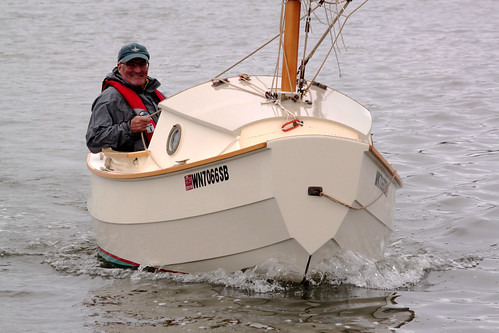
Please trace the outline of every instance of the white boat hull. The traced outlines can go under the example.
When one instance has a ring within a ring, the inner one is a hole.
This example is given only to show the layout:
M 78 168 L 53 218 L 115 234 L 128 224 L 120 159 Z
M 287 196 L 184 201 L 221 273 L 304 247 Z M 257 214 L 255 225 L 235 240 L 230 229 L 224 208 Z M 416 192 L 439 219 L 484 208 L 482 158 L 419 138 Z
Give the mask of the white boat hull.
M 289 271 L 282 278 L 290 280 L 299 280 L 316 265 L 339 249 L 350 250 L 374 261 L 381 258 L 393 226 L 395 191 L 400 186 L 386 162 L 375 155 L 367 143 L 349 139 L 320 135 L 303 135 L 270 140 L 262 148 L 171 172 L 135 178 L 131 177 L 122 178 L 102 177 L 96 172 L 92 175 L 88 207 L 94 221 L 98 245 L 105 257 L 114 261 L 186 273 L 205 272 L 220 269 L 235 271 L 259 265 L 269 259 L 274 259 L 287 265 Z M 309 186 L 320 186 L 327 195 L 351 206 L 371 205 L 365 209 L 355 210 L 322 197 L 308 195 Z M 186 180 L 206 175 L 213 174 L 213 179 L 197 179 L 197 187 L 186 184 Z M 384 194 L 376 179 L 381 176 L 383 184 L 389 184 Z M 218 180 L 213 170 L 218 170 Z M 95 154 L 88 159 L 97 159 Z
M 315 81 L 324 61 L 311 82 L 304 77 L 308 61 L 337 24 L 340 33 L 346 20 L 339 20 L 341 16 L 348 17 L 360 7 L 346 12 L 350 1 L 337 3 L 334 10 L 330 7 L 316 23 L 327 22 L 325 30 L 315 46 L 306 52 L 298 69 L 299 45 L 299 37 L 301 1 L 286 1 L 282 11 L 279 56 L 274 75 L 266 76 L 241 74 L 230 78 L 221 77 L 225 71 L 211 80 L 182 91 L 160 102 L 161 115 L 147 149 L 141 152 L 115 152 L 105 148 L 100 154 L 89 154 L 88 165 L 92 173 L 88 208 L 94 219 L 100 253 L 106 260 L 131 267 L 144 266 L 185 273 L 203 272 L 221 269 L 232 271 L 263 265 L 270 259 L 285 264 L 282 279 L 300 280 L 323 261 L 341 250 L 352 251 L 371 260 L 381 259 L 393 226 L 395 191 L 403 185 L 396 172 L 372 145 L 371 134 L 372 120 L 370 112 L 364 106 L 342 93 Z M 331 51 L 335 47 L 337 36 L 331 39 Z M 313 21 L 309 15 L 307 24 Z

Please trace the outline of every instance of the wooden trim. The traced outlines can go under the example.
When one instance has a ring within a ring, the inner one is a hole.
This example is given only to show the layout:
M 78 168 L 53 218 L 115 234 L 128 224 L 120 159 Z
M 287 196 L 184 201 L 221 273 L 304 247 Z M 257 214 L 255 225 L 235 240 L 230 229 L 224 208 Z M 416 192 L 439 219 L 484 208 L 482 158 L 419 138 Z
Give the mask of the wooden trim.
M 373 145 L 370 145 L 369 150 L 373 155 L 389 172 L 395 179 L 399 184 L 401 186 L 403 186 L 403 182 L 401 178 L 398 174 L 397 172 L 391 165 L 381 154 Z
M 185 170 L 201 166 L 223 160 L 241 155 L 265 148 L 267 147 L 267 143 L 265 142 L 224 154 L 194 162 L 162 169 L 152 171 L 135 173 L 114 173 L 111 171 L 105 171 L 97 170 L 90 165 L 90 158 L 91 154 L 88 155 L 87 161 L 87 165 L 91 172 L 101 177 L 119 179 L 130 179 L 150 177 L 154 176 L 167 174 Z

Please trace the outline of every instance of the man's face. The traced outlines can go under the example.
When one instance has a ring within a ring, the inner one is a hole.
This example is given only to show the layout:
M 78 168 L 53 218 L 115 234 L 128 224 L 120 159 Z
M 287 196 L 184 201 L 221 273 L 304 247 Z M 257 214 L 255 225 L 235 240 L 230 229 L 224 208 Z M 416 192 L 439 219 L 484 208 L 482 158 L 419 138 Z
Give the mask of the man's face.
M 131 84 L 143 87 L 146 83 L 148 72 L 148 62 L 143 59 L 137 58 L 129 61 L 125 63 L 118 63 L 118 68 L 119 72 L 124 79 Z

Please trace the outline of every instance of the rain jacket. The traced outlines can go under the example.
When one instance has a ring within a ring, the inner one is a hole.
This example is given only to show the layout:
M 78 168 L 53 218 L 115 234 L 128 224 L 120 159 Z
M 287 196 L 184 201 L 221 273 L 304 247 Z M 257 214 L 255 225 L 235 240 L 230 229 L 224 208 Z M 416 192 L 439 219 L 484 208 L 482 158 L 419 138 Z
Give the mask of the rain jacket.
M 109 86 L 97 97 L 92 106 L 92 112 L 87 130 L 86 139 L 87 146 L 92 153 L 96 153 L 100 152 L 102 148 L 109 147 L 117 151 L 137 151 L 145 149 L 143 145 L 142 138 L 140 133 L 133 133 L 130 126 L 130 120 L 137 115 L 135 112 L 118 90 L 111 86 Z M 106 77 L 107 80 L 117 81 L 135 91 L 143 102 L 147 110 L 151 114 L 156 112 L 158 108 L 155 97 L 155 90 L 160 86 L 160 82 L 153 78 L 148 77 L 148 82 L 145 89 L 132 85 L 125 81 L 119 73 L 116 66 Z M 157 124 L 158 116 L 153 116 L 154 120 Z

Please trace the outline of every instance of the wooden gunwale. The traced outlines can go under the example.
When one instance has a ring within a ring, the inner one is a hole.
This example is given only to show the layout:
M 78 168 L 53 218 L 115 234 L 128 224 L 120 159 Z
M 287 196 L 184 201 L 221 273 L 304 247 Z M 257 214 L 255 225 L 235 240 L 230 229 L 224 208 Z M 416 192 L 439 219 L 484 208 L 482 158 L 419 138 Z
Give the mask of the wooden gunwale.
M 131 179 L 151 177 L 161 175 L 177 172 L 201 166 L 223 160 L 245 154 L 258 150 L 263 149 L 267 147 L 267 143 L 263 142 L 255 145 L 224 154 L 190 163 L 152 171 L 132 173 L 114 173 L 111 171 L 98 170 L 91 166 L 90 159 L 91 154 L 88 155 L 87 160 L 87 166 L 92 173 L 101 177 L 117 179 Z M 125 158 L 136 158 L 137 155 L 143 156 L 142 152 L 128 153 L 124 153 L 114 152 L 115 156 L 121 156 Z M 121 155 L 115 155 L 117 154 L 123 154 Z M 136 155 L 135 153 L 140 153 Z
M 398 174 L 397 172 L 391 165 L 381 154 L 373 145 L 370 145 L 369 150 L 373 155 L 389 172 L 395 179 L 399 184 L 401 186 L 403 186 L 403 182 L 401 178 Z

